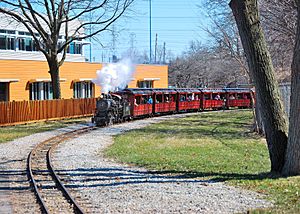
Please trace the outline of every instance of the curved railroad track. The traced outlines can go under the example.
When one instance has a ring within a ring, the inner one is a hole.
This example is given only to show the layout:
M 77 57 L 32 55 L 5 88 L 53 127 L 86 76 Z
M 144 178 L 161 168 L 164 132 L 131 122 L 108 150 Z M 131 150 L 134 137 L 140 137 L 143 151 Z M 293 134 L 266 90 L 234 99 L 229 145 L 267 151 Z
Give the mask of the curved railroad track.
M 62 134 L 51 138 L 38 144 L 28 155 L 27 170 L 28 177 L 37 198 L 37 200 L 40 205 L 42 213 L 76 213 L 83 214 L 84 212 L 76 200 L 71 196 L 69 192 L 60 179 L 54 169 L 51 160 L 51 156 L 52 152 L 57 145 L 62 142 L 75 137 L 79 135 L 90 131 L 96 128 L 89 126 Z

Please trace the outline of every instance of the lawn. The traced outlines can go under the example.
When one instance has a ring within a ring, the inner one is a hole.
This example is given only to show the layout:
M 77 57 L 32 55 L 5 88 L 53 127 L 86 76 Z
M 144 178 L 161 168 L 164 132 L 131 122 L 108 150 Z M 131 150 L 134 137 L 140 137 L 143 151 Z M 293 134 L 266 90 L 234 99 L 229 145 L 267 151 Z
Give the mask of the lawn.
M 49 121 L 33 123 L 26 124 L 22 125 L 18 125 L 6 127 L 0 127 L 0 143 L 2 143 L 10 141 L 15 139 L 18 138 L 41 132 L 48 131 L 60 128 L 65 127 L 69 125 L 78 123 L 87 122 L 87 118 L 80 118 L 78 119 L 68 119 L 56 121 Z
M 158 124 L 151 125 L 145 128 L 131 131 L 115 137 L 115 143 L 106 150 L 106 155 L 119 161 L 145 167 L 151 170 L 155 170 L 161 173 L 183 173 L 187 176 L 224 181 L 230 184 L 259 192 L 264 193 L 268 199 L 275 201 L 276 207 L 266 212 L 280 212 L 284 211 L 293 213 L 300 210 L 300 177 L 284 178 L 279 178 L 269 175 L 270 164 L 267 147 L 265 141 L 259 136 L 250 131 L 253 120 L 251 111 L 234 111 L 232 112 L 214 112 L 201 114 L 180 119 L 166 121 Z

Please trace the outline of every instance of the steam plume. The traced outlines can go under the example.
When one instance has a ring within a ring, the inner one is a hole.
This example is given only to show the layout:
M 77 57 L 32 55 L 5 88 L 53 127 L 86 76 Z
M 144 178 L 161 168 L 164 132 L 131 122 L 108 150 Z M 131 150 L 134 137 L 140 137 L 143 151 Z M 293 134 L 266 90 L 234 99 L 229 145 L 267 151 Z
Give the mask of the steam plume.
M 123 90 L 126 86 L 131 80 L 135 71 L 135 67 L 131 62 L 131 60 L 127 59 L 123 59 L 117 63 L 105 65 L 101 70 L 97 70 L 96 75 L 97 73 L 97 78 L 92 80 L 92 82 L 101 87 L 101 93 L 108 93 L 109 91 L 113 92 L 117 90 L 118 88 Z

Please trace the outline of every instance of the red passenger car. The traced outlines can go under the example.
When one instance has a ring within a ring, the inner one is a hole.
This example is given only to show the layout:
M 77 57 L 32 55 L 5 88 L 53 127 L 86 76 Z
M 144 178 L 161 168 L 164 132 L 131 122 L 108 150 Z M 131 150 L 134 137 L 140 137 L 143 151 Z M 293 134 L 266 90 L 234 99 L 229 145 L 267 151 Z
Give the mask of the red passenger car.
M 171 89 L 153 89 L 154 95 L 154 113 L 174 112 L 176 111 L 176 107 L 177 93 L 175 90 Z
M 201 107 L 203 110 L 208 109 L 220 109 L 224 107 L 225 103 L 224 103 L 225 101 L 224 100 L 226 97 L 225 91 L 221 89 L 201 89 L 202 93 L 201 102 Z
M 226 106 L 229 107 L 249 108 L 251 107 L 251 96 L 250 89 L 244 88 L 232 88 L 228 89 L 224 89 L 226 92 Z
M 123 96 L 125 95 L 130 103 L 131 109 L 131 115 L 134 117 L 138 117 L 142 116 L 151 115 L 153 114 L 153 94 L 154 96 L 152 89 L 141 89 L 137 88 L 135 89 L 125 89 L 123 92 Z
M 200 110 L 200 105 L 201 91 L 198 89 L 195 88 L 191 89 L 176 89 L 176 90 L 178 93 L 178 99 L 177 97 L 178 103 L 178 111 L 183 111 L 196 110 Z

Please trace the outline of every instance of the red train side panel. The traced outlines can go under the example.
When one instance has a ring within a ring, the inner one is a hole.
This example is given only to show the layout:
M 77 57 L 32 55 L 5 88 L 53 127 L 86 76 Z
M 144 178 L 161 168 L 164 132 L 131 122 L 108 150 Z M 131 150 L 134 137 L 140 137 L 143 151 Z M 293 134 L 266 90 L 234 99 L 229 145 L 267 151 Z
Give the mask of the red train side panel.
M 231 107 L 250 108 L 251 106 L 251 96 L 250 89 L 232 88 L 230 89 L 225 89 L 226 93 L 226 101 L 227 99 L 226 105 L 228 108 Z
M 176 110 L 177 91 L 170 89 L 153 89 L 154 95 L 154 113 L 160 113 L 171 112 L 175 112 Z
M 199 89 L 176 89 L 176 90 L 178 93 L 177 101 L 178 103 L 178 111 L 198 110 L 200 110 L 201 92 Z
M 225 102 L 224 100 L 226 97 L 225 91 L 222 89 L 201 89 L 202 93 L 202 98 L 201 96 L 202 103 L 201 107 L 203 110 L 214 109 L 220 109 L 224 107 Z

